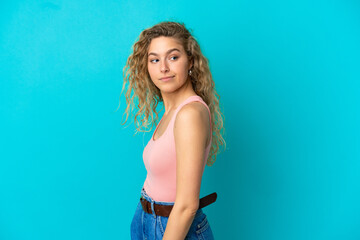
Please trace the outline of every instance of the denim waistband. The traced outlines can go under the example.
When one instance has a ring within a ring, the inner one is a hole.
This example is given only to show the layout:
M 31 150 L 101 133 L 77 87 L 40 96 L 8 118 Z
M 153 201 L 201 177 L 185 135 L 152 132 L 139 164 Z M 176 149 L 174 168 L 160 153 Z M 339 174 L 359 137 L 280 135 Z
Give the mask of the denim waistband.
M 151 203 L 151 205 L 152 213 L 154 217 L 156 216 L 155 213 L 153 204 L 164 205 L 174 205 L 174 202 L 168 202 L 156 201 L 151 198 L 146 192 L 144 188 L 142 188 L 141 192 L 141 196 Z M 203 213 L 202 209 L 198 209 L 196 213 L 195 218 L 199 215 Z

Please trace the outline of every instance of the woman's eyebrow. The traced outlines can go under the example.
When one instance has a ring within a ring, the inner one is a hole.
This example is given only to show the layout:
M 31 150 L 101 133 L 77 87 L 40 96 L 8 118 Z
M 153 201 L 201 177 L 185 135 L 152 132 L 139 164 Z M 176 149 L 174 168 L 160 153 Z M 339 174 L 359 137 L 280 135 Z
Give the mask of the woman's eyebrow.
M 173 51 L 179 51 L 180 53 L 180 50 L 176 48 L 171 48 L 173 49 L 170 49 L 165 53 L 168 54 Z M 152 52 L 148 54 L 148 56 L 153 55 L 158 56 L 158 54 Z

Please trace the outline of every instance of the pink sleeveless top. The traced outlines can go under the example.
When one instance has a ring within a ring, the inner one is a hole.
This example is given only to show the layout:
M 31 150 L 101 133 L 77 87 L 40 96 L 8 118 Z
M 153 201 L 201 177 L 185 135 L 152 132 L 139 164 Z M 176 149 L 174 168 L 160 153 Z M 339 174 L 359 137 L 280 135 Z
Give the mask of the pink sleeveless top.
M 143 160 L 147 171 L 147 175 L 143 187 L 148 195 L 155 201 L 170 202 L 175 202 L 176 192 L 176 157 L 175 140 L 173 132 L 175 119 L 177 114 L 182 107 L 188 103 L 195 101 L 199 101 L 205 105 L 209 112 L 210 123 L 211 125 L 211 116 L 209 108 L 200 96 L 196 95 L 193 95 L 184 100 L 175 110 L 164 133 L 154 141 L 153 137 L 162 119 L 159 122 L 150 140 L 145 147 L 143 153 Z M 212 138 L 212 131 L 209 145 L 204 149 L 205 153 L 205 156 L 203 160 L 203 172 L 204 170 L 211 146 Z

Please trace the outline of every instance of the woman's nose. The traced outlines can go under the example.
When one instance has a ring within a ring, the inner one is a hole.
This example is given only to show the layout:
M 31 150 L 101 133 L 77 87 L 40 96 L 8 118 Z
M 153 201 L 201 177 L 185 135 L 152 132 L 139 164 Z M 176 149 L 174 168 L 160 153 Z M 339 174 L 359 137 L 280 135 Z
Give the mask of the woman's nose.
M 164 61 L 161 63 L 161 67 L 159 68 L 161 68 L 161 72 L 168 72 L 169 70 L 168 66 L 167 65 L 166 61 Z

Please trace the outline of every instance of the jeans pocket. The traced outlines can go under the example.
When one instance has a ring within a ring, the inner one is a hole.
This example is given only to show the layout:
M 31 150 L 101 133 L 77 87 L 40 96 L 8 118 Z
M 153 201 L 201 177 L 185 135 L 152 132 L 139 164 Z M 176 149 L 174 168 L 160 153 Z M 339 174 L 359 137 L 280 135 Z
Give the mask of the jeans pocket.
M 168 217 L 158 216 L 157 217 L 157 223 L 159 226 L 160 233 L 163 238 L 165 231 L 167 224 L 168 221 Z
M 201 221 L 197 224 L 196 229 L 196 234 L 199 240 L 200 239 L 208 240 L 212 240 L 214 239 L 212 231 L 210 227 L 210 225 L 206 215 L 204 214 L 202 218 L 201 217 Z

